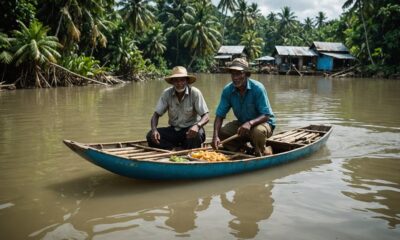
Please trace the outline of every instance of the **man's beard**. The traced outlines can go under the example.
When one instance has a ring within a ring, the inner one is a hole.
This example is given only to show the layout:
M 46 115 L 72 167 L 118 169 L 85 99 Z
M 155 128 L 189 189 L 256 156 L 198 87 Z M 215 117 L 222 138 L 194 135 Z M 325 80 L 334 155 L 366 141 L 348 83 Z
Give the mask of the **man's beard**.
M 185 87 L 181 89 L 177 89 L 175 86 L 175 91 L 179 93 L 181 93 L 185 91 L 186 89 L 186 85 Z

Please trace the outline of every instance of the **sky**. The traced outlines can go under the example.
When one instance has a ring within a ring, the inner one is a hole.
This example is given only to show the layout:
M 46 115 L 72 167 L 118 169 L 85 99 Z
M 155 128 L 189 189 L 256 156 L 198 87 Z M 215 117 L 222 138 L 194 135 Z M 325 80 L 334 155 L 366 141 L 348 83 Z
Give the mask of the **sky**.
M 281 9 L 285 6 L 291 7 L 291 11 L 295 13 L 294 15 L 297 16 L 297 20 L 302 21 L 307 17 L 314 19 L 320 11 L 324 12 L 327 17 L 327 20 L 337 19 L 343 11 L 342 6 L 345 0 L 247 0 L 248 6 L 252 3 L 257 3 L 262 15 L 266 16 L 272 11 L 276 13 L 281 12 Z M 216 5 L 221 1 L 219 0 L 212 0 L 213 4 Z

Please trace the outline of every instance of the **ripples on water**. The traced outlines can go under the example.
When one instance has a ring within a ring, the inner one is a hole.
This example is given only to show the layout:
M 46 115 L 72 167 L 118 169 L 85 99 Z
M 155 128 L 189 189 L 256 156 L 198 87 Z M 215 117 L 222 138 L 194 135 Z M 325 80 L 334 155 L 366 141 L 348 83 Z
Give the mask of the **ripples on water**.
M 160 92 L 168 85 L 163 82 L 155 82 L 123 85 L 110 88 L 98 87 L 49 89 L 45 90 L 24 90 L 12 92 L 0 92 L 0 193 L 0 238 L 5 239 L 161 239 L 187 238 L 200 239 L 396 239 L 400 236 L 400 113 L 399 81 L 360 79 L 331 79 L 263 76 L 254 76 L 267 86 L 270 100 L 278 119 L 277 131 L 317 123 L 334 125 L 334 131 L 325 147 L 314 155 L 296 162 L 252 173 L 207 180 L 161 182 L 129 179 L 115 175 L 88 163 L 62 145 L 61 140 L 66 138 L 84 142 L 103 142 L 142 139 L 149 127 L 149 120 Z M 199 75 L 200 80 L 194 84 L 203 91 L 211 112 L 211 123 L 205 128 L 209 138 L 212 131 L 213 112 L 218 102 L 221 89 L 229 80 L 227 75 Z M 167 124 L 164 117 L 159 124 Z

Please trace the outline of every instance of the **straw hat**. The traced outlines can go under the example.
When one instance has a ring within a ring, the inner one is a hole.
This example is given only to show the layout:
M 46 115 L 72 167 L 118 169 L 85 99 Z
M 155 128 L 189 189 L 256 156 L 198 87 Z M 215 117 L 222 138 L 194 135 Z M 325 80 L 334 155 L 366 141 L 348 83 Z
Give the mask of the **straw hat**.
M 172 71 L 171 75 L 167 77 L 165 77 L 165 81 L 169 83 L 170 84 L 172 84 L 172 79 L 175 78 L 180 78 L 187 77 L 188 79 L 188 84 L 191 84 L 195 82 L 196 81 L 196 77 L 192 75 L 188 75 L 187 72 L 186 68 L 181 66 L 177 66 L 173 68 Z
M 227 69 L 230 70 L 246 71 L 247 72 L 249 71 L 248 66 L 249 68 L 248 62 L 242 58 L 235 58 Z

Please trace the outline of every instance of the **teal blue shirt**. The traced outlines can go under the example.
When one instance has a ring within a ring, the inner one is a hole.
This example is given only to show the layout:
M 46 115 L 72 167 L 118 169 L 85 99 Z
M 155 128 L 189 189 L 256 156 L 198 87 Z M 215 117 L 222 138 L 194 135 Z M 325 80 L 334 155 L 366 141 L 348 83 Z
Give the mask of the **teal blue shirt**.
M 244 95 L 242 97 L 236 87 L 234 87 L 232 83 L 227 84 L 224 88 L 221 95 L 221 99 L 216 111 L 216 115 L 219 117 L 225 118 L 231 107 L 235 116 L 239 122 L 244 123 L 260 116 L 265 115 L 269 117 L 268 123 L 275 129 L 275 117 L 271 108 L 268 97 L 267 92 L 263 84 L 257 81 L 248 78 L 247 83 L 247 88 Z

